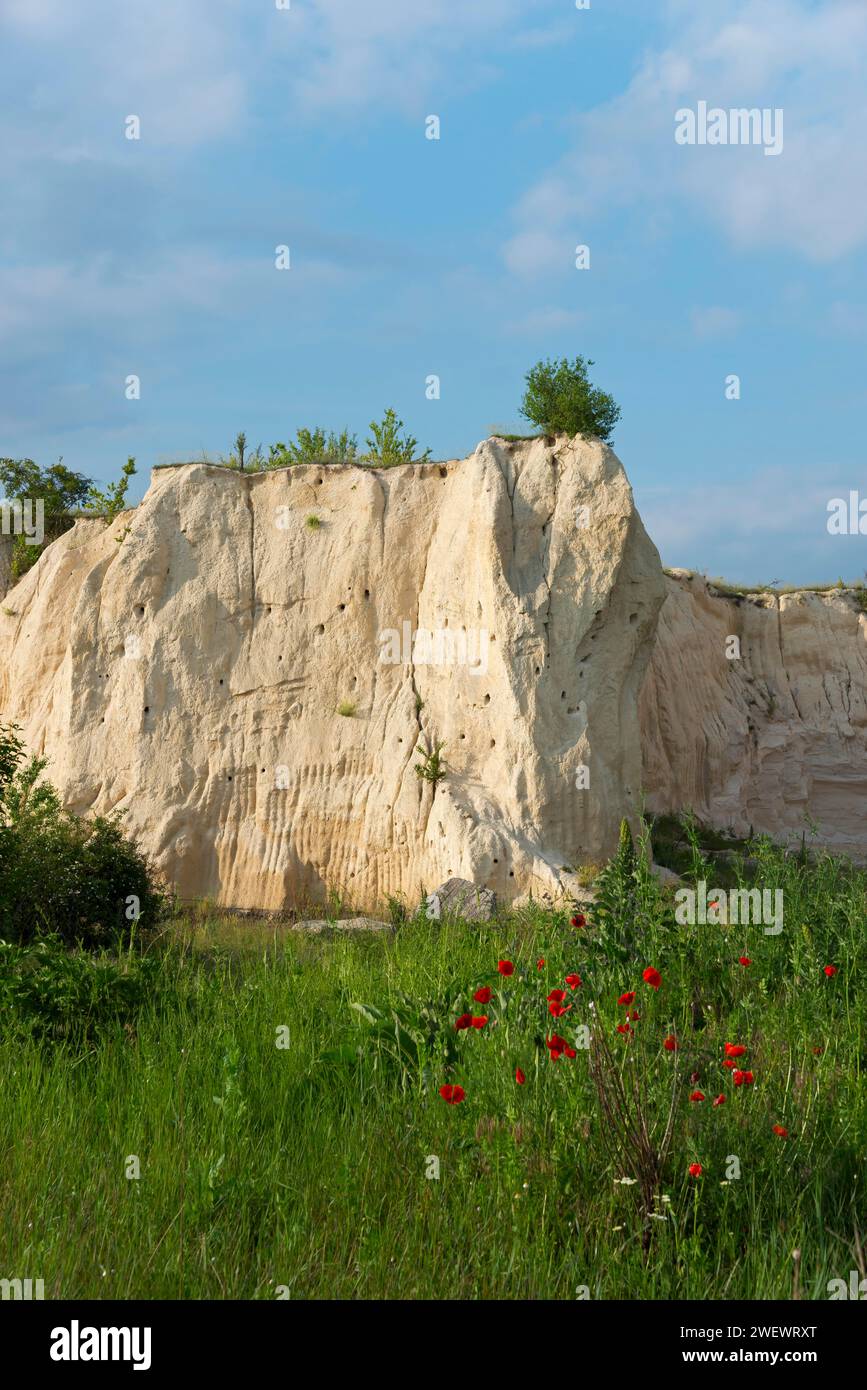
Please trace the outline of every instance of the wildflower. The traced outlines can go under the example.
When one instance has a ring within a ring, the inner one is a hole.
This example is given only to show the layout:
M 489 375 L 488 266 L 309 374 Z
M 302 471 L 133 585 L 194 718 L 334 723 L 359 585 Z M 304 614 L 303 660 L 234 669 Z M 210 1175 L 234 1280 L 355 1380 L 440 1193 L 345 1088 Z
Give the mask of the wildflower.
M 831 965 L 827 965 L 823 967 L 823 971 L 826 976 L 830 978 L 838 973 L 837 967 Z
M 485 1004 L 489 1002 L 492 996 L 492 991 L 490 987 L 483 987 L 476 991 L 473 997 L 475 1001 L 481 1004 Z
M 517 1067 L 515 1073 L 515 1080 L 518 1085 L 524 1085 L 526 1080 L 525 1074 L 520 1067 Z
M 580 976 L 576 973 L 571 973 L 565 977 L 565 981 L 573 991 L 578 987 L 582 987 L 582 982 Z
M 650 985 L 654 990 L 658 990 L 662 983 L 662 978 L 658 970 L 652 967 L 647 967 L 643 972 L 643 977 L 644 982 Z
M 772 1128 L 774 1134 L 784 1138 L 788 1138 L 788 1130 L 783 1126 L 779 1124 L 775 1124 Z
M 673 1052 L 679 1049 L 679 1045 L 674 1035 L 669 1035 L 664 1039 L 663 1046 L 666 1051 Z
M 713 1107 L 718 1107 L 726 1103 L 726 1098 L 724 1094 L 721 1094 L 716 1097 L 712 1103 Z
M 688 1171 L 690 1176 L 697 1179 L 703 1173 L 702 1165 L 696 1162 L 689 1165 Z
M 548 1002 L 562 1003 L 566 996 L 565 991 L 560 989 L 553 989 L 547 997 Z
M 818 1056 L 822 1054 L 823 1050 L 823 1046 L 817 1046 L 812 1049 L 813 1055 Z
M 545 964 L 545 959 L 541 957 L 537 961 L 537 970 L 541 970 Z
M 739 964 L 746 967 L 752 964 L 752 960 L 746 956 L 739 956 Z
M 441 1087 L 439 1093 L 446 1102 L 451 1105 L 457 1105 L 465 1099 L 465 1090 L 459 1085 L 446 1084 Z
M 622 1035 L 631 1035 L 634 1031 L 628 1023 L 627 1023 L 617 1025 L 617 1032 Z
M 615 1184 L 624 1185 L 633 1185 L 638 1181 L 632 1177 L 622 1177 L 624 1178 L 614 1180 Z
M 514 966 L 512 962 L 507 960 L 499 960 L 497 968 L 499 973 L 503 976 L 507 977 L 512 975 L 514 971 Z
M 627 1006 L 632 1004 L 635 999 L 635 991 L 627 991 L 620 996 L 618 1000 L 618 1004 Z
M 700 1077 L 698 1070 L 691 1072 L 690 1079 L 691 1083 L 695 1084 L 699 1081 Z
M 738 1058 L 744 1055 L 747 1050 L 745 1046 L 728 1043 L 725 1043 L 724 1047 L 726 1058 Z
M 564 1005 L 556 1000 L 548 1003 L 549 1012 L 553 1017 L 558 1018 L 562 1017 L 565 1013 L 571 1010 L 572 1005 Z
M 455 1029 L 459 1031 L 471 1027 L 473 1022 L 472 1015 L 468 1013 L 465 1013 L 458 1018 L 455 1023 Z
M 705 1094 L 699 1090 L 695 1090 L 691 1093 L 689 1098 L 691 1102 L 696 1102 L 705 1101 Z
M 578 913 L 571 918 L 571 926 L 575 928 L 583 928 L 586 924 L 586 919 L 584 915 L 580 913 Z
M 484 1028 L 488 1021 L 488 1016 L 473 1016 L 471 1022 L 473 1028 L 478 1029 Z
M 554 1032 L 551 1037 L 546 1039 L 546 1046 L 548 1047 L 551 1060 L 555 1061 L 559 1059 L 568 1046 L 567 1040 Z
M 632 1021 L 639 1021 L 640 1015 L 638 1011 L 632 1011 L 630 1015 Z
M 737 1064 L 733 1059 L 725 1059 L 722 1064 L 725 1068 L 732 1070 L 736 1068 Z
M 751 1085 L 754 1081 L 754 1077 L 752 1071 L 745 1071 L 735 1070 L 733 1077 L 733 1082 L 736 1087 L 743 1085 Z

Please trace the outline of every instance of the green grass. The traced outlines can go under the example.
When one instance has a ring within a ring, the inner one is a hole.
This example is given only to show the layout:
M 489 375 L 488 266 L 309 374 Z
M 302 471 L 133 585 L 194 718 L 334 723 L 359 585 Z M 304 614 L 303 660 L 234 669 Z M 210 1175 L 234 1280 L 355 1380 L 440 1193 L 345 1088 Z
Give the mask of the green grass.
M 583 1285 L 594 1299 L 790 1298 L 796 1249 L 802 1297 L 825 1299 L 827 1282 L 857 1267 L 855 1226 L 865 1227 L 865 930 L 867 876 L 829 858 L 810 865 L 759 844 L 759 881 L 785 891 L 785 930 L 675 926 L 671 898 L 638 867 L 610 871 L 585 929 L 572 929 L 569 914 L 525 908 L 490 924 L 432 923 L 419 912 L 386 938 L 320 942 L 280 927 L 238 919 L 174 926 L 144 954 L 96 961 L 102 979 L 80 1038 L 68 1026 L 82 1000 L 78 957 L 67 994 L 62 959 L 42 989 L 29 983 L 32 966 L 20 955 L 2 965 L 3 1104 L 0 1108 L 0 1273 L 45 1279 L 46 1298 L 272 1298 L 282 1285 L 293 1298 L 574 1299 Z M 672 1147 L 652 1187 L 653 1220 L 642 1209 L 640 1163 L 606 1122 L 586 1049 L 552 1062 L 544 1039 L 555 1031 L 572 1040 L 586 1023 L 613 1048 L 613 1069 L 596 1053 L 605 1087 L 625 1083 L 630 1121 L 641 1113 L 657 1141 L 675 1094 Z M 745 1045 L 755 1084 L 736 1089 L 720 1058 L 731 1040 Z M 629 1043 L 614 1028 L 626 1013 L 617 996 L 634 989 L 640 1019 Z M 562 987 L 573 1009 L 557 1021 L 548 1014 L 546 995 Z M 454 1021 L 464 1011 L 489 1017 L 486 1027 L 455 1032 Z M 464 1103 L 448 1106 L 438 1093 L 445 1082 L 465 1087 Z M 641 981 L 647 964 L 663 974 L 658 993 Z M 130 1154 L 140 1159 L 141 1178 L 124 1176 Z M 741 1178 L 725 1180 L 731 1154 L 740 1162 Z M 660 1047 L 669 1032 L 681 1039 L 675 1054 Z M 480 985 L 494 991 L 484 1006 L 472 999 Z M 584 983 L 572 992 L 563 982 L 573 970 Z M 508 979 L 496 970 L 504 957 L 516 966 Z M 686 1170 L 697 1160 L 705 1171 L 697 1181 Z M 629 1088 L 634 1074 L 643 1077 L 643 1095 Z M 695 843 L 692 870 L 706 871 Z M 688 1101 L 695 1083 L 708 1100 Z

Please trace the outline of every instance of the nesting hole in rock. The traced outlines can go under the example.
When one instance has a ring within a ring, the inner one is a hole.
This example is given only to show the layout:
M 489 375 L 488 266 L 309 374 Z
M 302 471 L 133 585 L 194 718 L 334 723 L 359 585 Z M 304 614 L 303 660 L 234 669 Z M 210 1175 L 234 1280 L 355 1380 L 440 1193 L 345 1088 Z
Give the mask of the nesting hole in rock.
M 315 630 L 316 635 L 323 635 L 325 630 L 324 624 L 319 624 Z
M 638 614 L 634 613 L 629 616 L 629 624 L 635 624 L 637 620 Z
M 448 475 L 448 470 L 444 467 L 440 467 L 439 472 L 439 476 L 442 478 L 446 478 Z
M 496 742 L 495 739 L 491 739 L 490 742 L 490 747 L 492 748 L 496 746 Z
M 149 706 L 145 706 L 144 709 L 144 713 L 147 714 L 151 711 Z
M 277 662 L 282 662 L 283 659 L 282 655 L 278 655 L 277 660 L 279 661 Z
M 143 605 L 139 605 L 137 608 L 137 613 L 140 615 L 144 615 L 145 609 Z
M 486 705 L 490 704 L 491 697 L 489 693 L 486 693 L 484 700 L 484 704 Z
M 341 603 L 340 605 L 339 603 L 339 611 L 344 611 L 346 607 L 345 603 Z
M 369 599 L 370 595 L 370 591 L 368 589 L 364 589 L 364 597 L 365 599 Z

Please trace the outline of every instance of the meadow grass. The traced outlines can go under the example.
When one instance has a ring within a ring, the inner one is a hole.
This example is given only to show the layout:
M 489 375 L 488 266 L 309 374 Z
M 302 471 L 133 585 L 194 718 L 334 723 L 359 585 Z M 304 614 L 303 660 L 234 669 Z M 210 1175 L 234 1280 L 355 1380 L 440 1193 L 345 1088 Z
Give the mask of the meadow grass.
M 56 1023 L 62 999 L 38 1030 L 24 1005 L 25 956 L 6 970 L 0 1127 L 0 1276 L 44 1279 L 46 1298 L 227 1298 L 434 1299 L 618 1299 L 827 1298 L 828 1281 L 863 1265 L 865 1138 L 865 875 L 827 857 L 813 863 L 759 846 L 759 878 L 785 894 L 785 929 L 675 925 L 671 895 L 634 864 L 611 875 L 586 926 L 573 927 L 570 913 L 521 908 L 492 923 L 431 922 L 419 911 L 388 936 L 318 941 L 289 930 L 227 919 L 204 930 L 178 923 L 145 950 L 108 963 L 132 982 L 148 960 L 146 989 L 122 1010 L 94 1011 L 80 1034 Z M 644 1129 L 658 1154 L 670 1110 L 671 1145 L 648 1189 L 639 1156 L 616 1138 L 599 1096 L 621 1084 L 628 1122 Z M 755 1084 L 736 1087 L 722 1061 L 726 1041 L 741 1044 Z M 610 1044 L 612 1062 L 580 1045 L 582 1025 Z M 552 1018 L 546 996 L 563 988 L 569 1012 Z M 563 1036 L 576 1052 L 552 1060 L 547 1040 Z M 466 1098 L 450 1106 L 439 1093 L 444 1084 L 461 1085 Z M 454 1029 L 464 1012 L 489 1019 L 482 1028 Z M 658 991 L 641 980 L 648 965 L 662 974 Z M 616 1002 L 627 989 L 637 996 L 629 1010 Z M 483 1005 L 472 998 L 479 987 L 493 992 Z

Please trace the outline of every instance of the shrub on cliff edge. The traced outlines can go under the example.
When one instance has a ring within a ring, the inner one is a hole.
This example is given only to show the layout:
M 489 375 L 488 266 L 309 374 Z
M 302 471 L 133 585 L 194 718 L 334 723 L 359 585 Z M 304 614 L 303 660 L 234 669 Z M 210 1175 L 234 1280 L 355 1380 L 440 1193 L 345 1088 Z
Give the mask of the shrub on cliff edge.
M 587 368 L 594 365 L 593 361 L 579 356 L 571 363 L 567 359 L 539 361 L 526 375 L 526 387 L 520 413 L 547 434 L 589 435 L 609 443 L 622 411 L 611 395 L 592 386 L 587 374 Z

